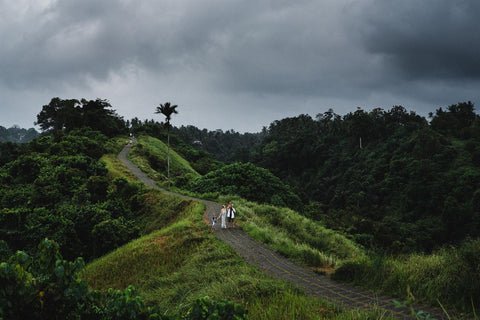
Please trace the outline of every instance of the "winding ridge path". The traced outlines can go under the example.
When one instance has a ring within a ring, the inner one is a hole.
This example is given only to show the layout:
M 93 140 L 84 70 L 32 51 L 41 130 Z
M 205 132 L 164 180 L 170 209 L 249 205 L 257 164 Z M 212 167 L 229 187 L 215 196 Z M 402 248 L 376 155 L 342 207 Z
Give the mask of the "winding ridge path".
M 302 288 L 307 295 L 322 298 L 349 308 L 371 309 L 375 306 L 392 314 L 398 319 L 413 319 L 408 308 L 396 308 L 392 298 L 379 295 L 334 281 L 327 277 L 315 273 L 311 270 L 294 264 L 260 242 L 252 238 L 239 228 L 231 229 L 215 229 L 216 235 L 223 241 L 228 244 L 234 249 L 249 263 L 273 277 L 291 282 L 292 284 Z M 203 202 L 207 206 L 203 217 L 206 222 L 211 221 L 211 217 L 214 212 L 219 213 L 221 208 L 220 204 L 206 200 L 184 196 L 161 188 L 150 178 L 128 159 L 127 155 L 132 145 L 126 145 L 118 156 L 119 160 L 141 181 L 150 187 L 159 189 L 163 192 L 174 195 Z M 415 310 L 422 310 L 436 319 L 447 319 L 446 315 L 439 309 L 421 306 L 416 306 Z

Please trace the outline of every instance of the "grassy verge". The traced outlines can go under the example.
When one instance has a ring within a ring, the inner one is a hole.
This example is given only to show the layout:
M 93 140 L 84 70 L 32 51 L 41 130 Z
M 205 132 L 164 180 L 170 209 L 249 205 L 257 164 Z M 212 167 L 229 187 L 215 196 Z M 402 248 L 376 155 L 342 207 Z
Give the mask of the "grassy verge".
M 137 182 L 138 180 L 133 174 L 133 173 L 124 166 L 117 157 L 116 155 L 112 154 L 106 154 L 101 157 L 100 161 L 104 163 L 108 171 L 108 177 L 112 179 L 121 177 L 125 178 L 130 182 Z
M 480 240 L 469 240 L 460 246 L 441 249 L 429 255 L 415 254 L 393 257 L 373 255 L 360 259 L 345 261 L 336 271 L 334 278 L 367 288 L 379 290 L 386 294 L 407 299 L 410 293 L 417 301 L 437 306 L 441 304 L 449 309 L 455 309 L 461 313 L 466 312 L 471 314 L 480 308 Z
M 161 185 L 165 187 L 168 185 L 167 172 L 167 145 L 160 140 L 149 136 L 142 135 L 138 137 L 138 142 L 134 144 L 132 150 L 129 155 L 129 159 L 135 164 L 151 178 L 156 181 Z M 200 176 L 190 165 L 190 164 L 172 149 L 170 147 L 170 172 L 171 182 L 180 186 L 195 178 Z
M 268 245 L 285 256 L 297 262 L 313 268 L 326 271 L 330 270 L 341 261 L 364 256 L 364 251 L 352 241 L 339 233 L 325 228 L 319 223 L 311 220 L 290 209 L 258 204 L 235 197 L 220 197 L 220 202 L 226 203 L 233 201 L 238 212 L 237 220 L 251 236 Z

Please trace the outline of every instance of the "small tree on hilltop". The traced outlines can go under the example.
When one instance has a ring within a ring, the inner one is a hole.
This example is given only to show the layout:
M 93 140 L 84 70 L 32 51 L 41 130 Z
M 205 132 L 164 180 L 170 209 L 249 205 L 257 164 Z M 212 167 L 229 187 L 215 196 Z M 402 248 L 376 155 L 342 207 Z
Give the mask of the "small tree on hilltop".
M 179 112 L 175 109 L 179 106 L 175 105 L 171 105 L 169 101 L 164 104 L 159 104 L 161 105 L 156 108 L 155 114 L 161 114 L 165 115 L 166 119 L 166 123 L 165 123 L 167 130 L 167 169 L 168 185 L 170 188 L 170 167 L 169 136 L 170 125 L 171 115 L 175 113 L 176 114 Z

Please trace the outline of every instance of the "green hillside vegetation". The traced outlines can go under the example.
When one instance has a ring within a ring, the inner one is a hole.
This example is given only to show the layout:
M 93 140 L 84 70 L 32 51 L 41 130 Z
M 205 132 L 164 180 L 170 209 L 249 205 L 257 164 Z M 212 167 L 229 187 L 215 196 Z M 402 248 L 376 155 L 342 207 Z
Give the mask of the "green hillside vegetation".
M 251 235 L 295 262 L 345 281 L 406 300 L 442 305 L 473 316 L 480 307 L 479 179 L 480 125 L 471 103 L 464 103 L 437 110 L 430 122 L 397 106 L 386 112 L 378 108 L 368 113 L 360 109 L 342 118 L 330 111 L 315 118 L 304 115 L 275 122 L 258 137 L 248 136 L 256 144 L 246 157 L 251 163 L 222 164 L 172 135 L 171 172 L 175 188 L 181 191 L 196 185 L 196 194 L 205 193 L 220 203 L 235 202 L 238 223 Z M 203 319 L 211 315 L 245 318 L 246 309 L 250 319 L 386 319 L 384 312 L 344 311 L 320 299 L 308 298 L 299 289 L 269 277 L 248 264 L 230 247 L 219 240 L 201 218 L 204 208 L 202 204 L 149 189 L 137 181 L 116 157 L 127 139 L 126 123 L 112 110 L 106 101 L 62 100 L 56 98 L 40 112 L 38 119 L 46 135 L 21 145 L 0 142 L 0 319 Z M 155 131 L 156 138 L 140 134 L 128 157 L 162 186 L 166 184 L 166 147 L 161 124 L 137 124 L 138 132 Z M 298 194 L 303 202 L 296 207 L 292 190 Z M 255 190 L 252 185 L 266 182 L 270 185 Z M 294 188 L 284 186 L 270 171 Z M 215 184 L 229 182 L 214 192 Z M 232 139 L 241 139 L 240 135 L 230 134 Z M 73 110 L 75 118 L 65 117 Z M 90 122 L 96 130 L 86 128 Z
M 124 145 L 125 137 L 109 140 L 99 132 L 81 130 L 62 135 L 42 137 L 24 145 L 18 145 L 13 149 L 8 145 L 0 144 L 0 153 L 5 160 L 0 168 L 0 238 L 3 242 L 0 251 L 0 257 L 6 258 L 17 250 L 32 251 L 45 236 L 58 243 L 63 257 L 71 259 L 81 256 L 88 261 L 105 253 L 145 233 L 146 226 L 143 217 L 151 214 L 152 207 L 147 206 L 149 194 L 145 189 L 127 169 L 119 164 L 116 154 Z M 148 220 L 150 229 L 156 225 Z
M 224 165 L 221 161 L 217 160 L 212 154 L 201 149 L 193 143 L 195 141 L 188 141 L 174 134 L 170 136 L 170 144 L 175 151 L 177 153 L 187 160 L 194 170 L 203 175 L 211 171 L 218 169 Z M 137 118 L 131 119 L 131 126 L 130 131 L 136 135 L 144 135 L 156 138 L 167 144 L 166 124 L 157 122 L 153 120 L 146 120 L 143 122 Z M 176 131 L 174 127 L 170 130 Z
M 409 298 L 408 288 L 418 301 L 437 306 L 439 302 L 448 307 L 467 312 L 478 307 L 479 301 L 474 299 L 480 291 L 477 260 L 475 255 L 479 247 L 478 241 L 467 242 L 462 246 L 455 248 L 441 249 L 430 255 L 420 254 L 406 254 L 399 256 L 381 255 L 368 251 L 354 241 L 350 235 L 327 229 L 323 224 L 293 210 L 244 200 L 238 196 L 219 196 L 216 201 L 226 203 L 233 201 L 238 212 L 237 217 L 238 223 L 252 236 L 270 246 L 283 255 L 320 273 L 332 273 L 336 279 L 349 282 L 405 300 Z M 214 176 L 215 171 L 208 174 Z
M 300 198 L 290 190 L 291 189 L 278 178 L 265 169 L 257 167 L 250 163 L 233 163 L 211 172 L 192 181 L 186 188 L 194 192 L 203 193 L 235 194 L 250 200 L 262 203 L 267 203 L 282 207 L 288 207 L 296 209 L 301 208 L 302 204 Z
M 135 143 L 129 156 L 129 157 L 141 170 L 145 172 L 153 179 L 163 186 L 167 186 L 167 145 L 160 140 L 149 136 L 140 135 L 137 142 Z M 200 177 L 200 174 L 196 172 L 186 160 L 178 154 L 175 150 L 171 149 L 170 152 L 170 163 L 171 177 L 175 186 L 182 187 L 194 179 Z
M 166 196 L 172 202 L 187 204 L 169 223 L 145 236 L 126 245 L 89 264 L 82 275 L 92 287 L 105 291 L 112 287 L 122 289 L 132 283 L 147 305 L 155 306 L 174 314 L 184 314 L 200 297 L 208 296 L 212 301 L 232 300 L 248 308 L 249 319 L 315 319 L 321 316 L 327 319 L 366 319 L 383 315 L 380 311 L 364 312 L 343 311 L 325 301 L 306 297 L 297 289 L 291 287 L 285 283 L 268 277 L 262 272 L 250 266 L 227 245 L 221 242 L 204 223 L 201 218 L 205 206 L 195 202 L 190 202 L 174 197 L 155 193 L 158 200 Z M 162 216 L 164 210 L 158 206 L 157 216 Z

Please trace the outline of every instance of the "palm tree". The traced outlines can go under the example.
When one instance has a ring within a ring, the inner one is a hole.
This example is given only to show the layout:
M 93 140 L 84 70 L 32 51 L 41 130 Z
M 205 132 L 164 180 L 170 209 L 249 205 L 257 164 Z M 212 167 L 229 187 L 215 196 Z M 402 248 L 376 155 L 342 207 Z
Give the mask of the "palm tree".
M 169 148 L 170 150 L 169 141 L 169 134 L 171 115 L 175 113 L 176 114 L 179 112 L 175 109 L 179 106 L 175 105 L 171 105 L 169 101 L 164 104 L 160 104 L 156 109 L 155 113 L 157 114 L 161 114 L 165 115 L 166 119 L 167 135 L 167 169 L 168 183 L 168 187 L 170 187 L 170 155 Z

